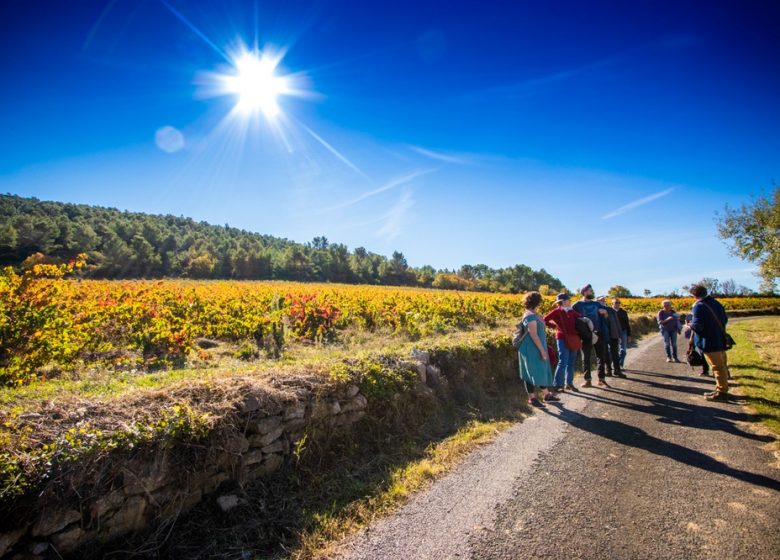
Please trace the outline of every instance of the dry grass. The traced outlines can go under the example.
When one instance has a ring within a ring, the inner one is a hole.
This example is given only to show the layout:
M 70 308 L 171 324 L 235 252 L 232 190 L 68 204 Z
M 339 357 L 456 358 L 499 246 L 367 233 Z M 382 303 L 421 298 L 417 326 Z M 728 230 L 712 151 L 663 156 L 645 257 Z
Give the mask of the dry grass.
M 313 516 L 312 525 L 300 538 L 300 544 L 289 556 L 294 560 L 320 559 L 332 557 L 340 541 L 352 535 L 376 519 L 400 507 L 411 495 L 424 489 L 434 480 L 452 469 L 470 452 L 476 447 L 493 441 L 500 432 L 514 424 L 506 420 L 480 421 L 474 420 L 463 427 L 453 435 L 429 447 L 422 458 L 394 469 L 385 484 L 374 494 L 351 502 L 338 511 L 320 513 Z

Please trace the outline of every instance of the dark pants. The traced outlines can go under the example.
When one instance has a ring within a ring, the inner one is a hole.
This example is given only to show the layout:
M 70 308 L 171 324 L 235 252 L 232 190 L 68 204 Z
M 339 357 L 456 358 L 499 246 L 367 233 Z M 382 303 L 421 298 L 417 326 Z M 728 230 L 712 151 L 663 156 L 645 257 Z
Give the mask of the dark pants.
M 542 389 L 546 389 L 546 387 L 542 386 L 536 386 L 531 383 L 527 381 L 524 381 L 526 389 L 527 392 L 529 396 L 534 394 L 535 388 Z
M 605 339 L 599 336 L 597 343 L 595 345 L 583 344 L 582 353 L 583 351 L 583 375 L 585 380 L 590 381 L 592 376 L 591 373 L 591 358 L 594 353 L 597 361 L 598 375 L 599 379 L 605 379 L 607 346 Z
M 622 373 L 620 362 L 620 341 L 619 337 L 614 339 L 610 339 L 608 345 L 608 351 L 606 356 L 607 360 L 607 370 L 612 374 L 618 374 Z

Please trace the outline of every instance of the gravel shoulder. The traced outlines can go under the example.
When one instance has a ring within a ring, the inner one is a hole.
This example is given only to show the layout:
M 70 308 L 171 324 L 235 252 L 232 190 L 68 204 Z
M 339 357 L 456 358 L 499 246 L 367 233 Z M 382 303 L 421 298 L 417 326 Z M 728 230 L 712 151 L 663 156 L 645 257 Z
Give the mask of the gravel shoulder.
M 339 557 L 351 560 L 389 558 L 422 559 L 460 558 L 489 559 L 542 558 L 666 559 L 677 558 L 774 560 L 780 556 L 780 471 L 773 451 L 775 438 L 756 424 L 757 418 L 737 400 L 733 403 L 708 403 L 700 395 L 711 388 L 712 378 L 701 378 L 685 364 L 666 364 L 660 336 L 650 336 L 629 352 L 626 363 L 629 379 L 610 379 L 611 389 L 590 389 L 565 395 L 560 406 L 549 405 L 499 436 L 493 443 L 474 452 L 463 463 L 393 515 L 378 521 L 339 547 Z

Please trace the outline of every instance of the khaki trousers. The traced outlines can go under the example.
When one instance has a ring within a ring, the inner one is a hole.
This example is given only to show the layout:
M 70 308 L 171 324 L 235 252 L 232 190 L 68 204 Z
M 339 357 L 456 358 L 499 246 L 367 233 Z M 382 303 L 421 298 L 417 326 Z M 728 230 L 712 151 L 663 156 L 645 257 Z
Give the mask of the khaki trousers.
M 727 355 L 725 351 L 720 351 L 718 352 L 705 352 L 705 357 L 710 364 L 716 381 L 716 391 L 723 393 L 728 393 L 728 379 L 729 373 L 727 359 Z

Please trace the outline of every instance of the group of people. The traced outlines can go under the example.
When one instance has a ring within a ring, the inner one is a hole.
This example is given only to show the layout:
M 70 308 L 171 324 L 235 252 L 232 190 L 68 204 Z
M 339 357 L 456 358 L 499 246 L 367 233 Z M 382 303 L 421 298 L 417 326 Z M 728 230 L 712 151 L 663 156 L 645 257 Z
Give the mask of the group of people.
M 592 387 L 592 362 L 595 355 L 597 368 L 597 385 L 607 387 L 606 376 L 626 377 L 623 368 L 631 335 L 630 325 L 627 313 L 621 307 L 619 298 L 613 298 L 611 307 L 606 305 L 606 297 L 596 298 L 592 287 L 589 283 L 579 291 L 583 298 L 572 305 L 572 296 L 565 292 L 557 295 L 554 309 L 542 317 L 537 311 L 544 298 L 537 292 L 530 292 L 525 296 L 524 303 L 526 310 L 521 320 L 522 330 L 529 333 L 518 347 L 521 377 L 525 381 L 530 404 L 538 406 L 544 401 L 560 400 L 556 393 L 567 391 L 578 391 L 574 384 L 574 372 L 577 355 L 581 350 L 583 358 L 583 388 Z M 555 330 L 556 352 L 551 352 L 546 343 L 545 326 Z M 558 358 L 553 372 L 551 358 Z M 589 333 L 583 336 L 583 322 Z
M 524 299 L 525 312 L 521 320 L 518 331 L 523 333 L 517 345 L 521 377 L 525 383 L 531 406 L 542 406 L 544 401 L 559 401 L 558 393 L 566 391 L 578 391 L 574 384 L 574 372 L 577 355 L 582 352 L 583 388 L 592 388 L 592 362 L 595 355 L 597 370 L 597 386 L 609 387 L 606 378 L 611 376 L 625 378 L 624 365 L 631 334 L 630 320 L 618 297 L 613 298 L 609 307 L 604 296 L 596 298 L 592 287 L 589 283 L 580 290 L 582 299 L 572 304 L 572 296 L 565 292 L 557 295 L 554 309 L 542 316 L 538 311 L 543 299 L 539 292 L 529 292 Z M 691 313 L 681 318 L 672 308 L 671 301 L 665 301 L 657 316 L 658 325 L 663 337 L 668 362 L 679 362 L 677 354 L 677 336 L 684 328 L 694 351 L 699 352 L 712 367 L 716 380 L 716 390 L 704 395 L 709 400 L 722 401 L 728 399 L 728 368 L 726 356 L 726 313 L 722 305 L 708 294 L 705 286 L 693 285 L 690 291 L 696 300 Z M 546 326 L 555 331 L 555 347 L 547 346 Z

